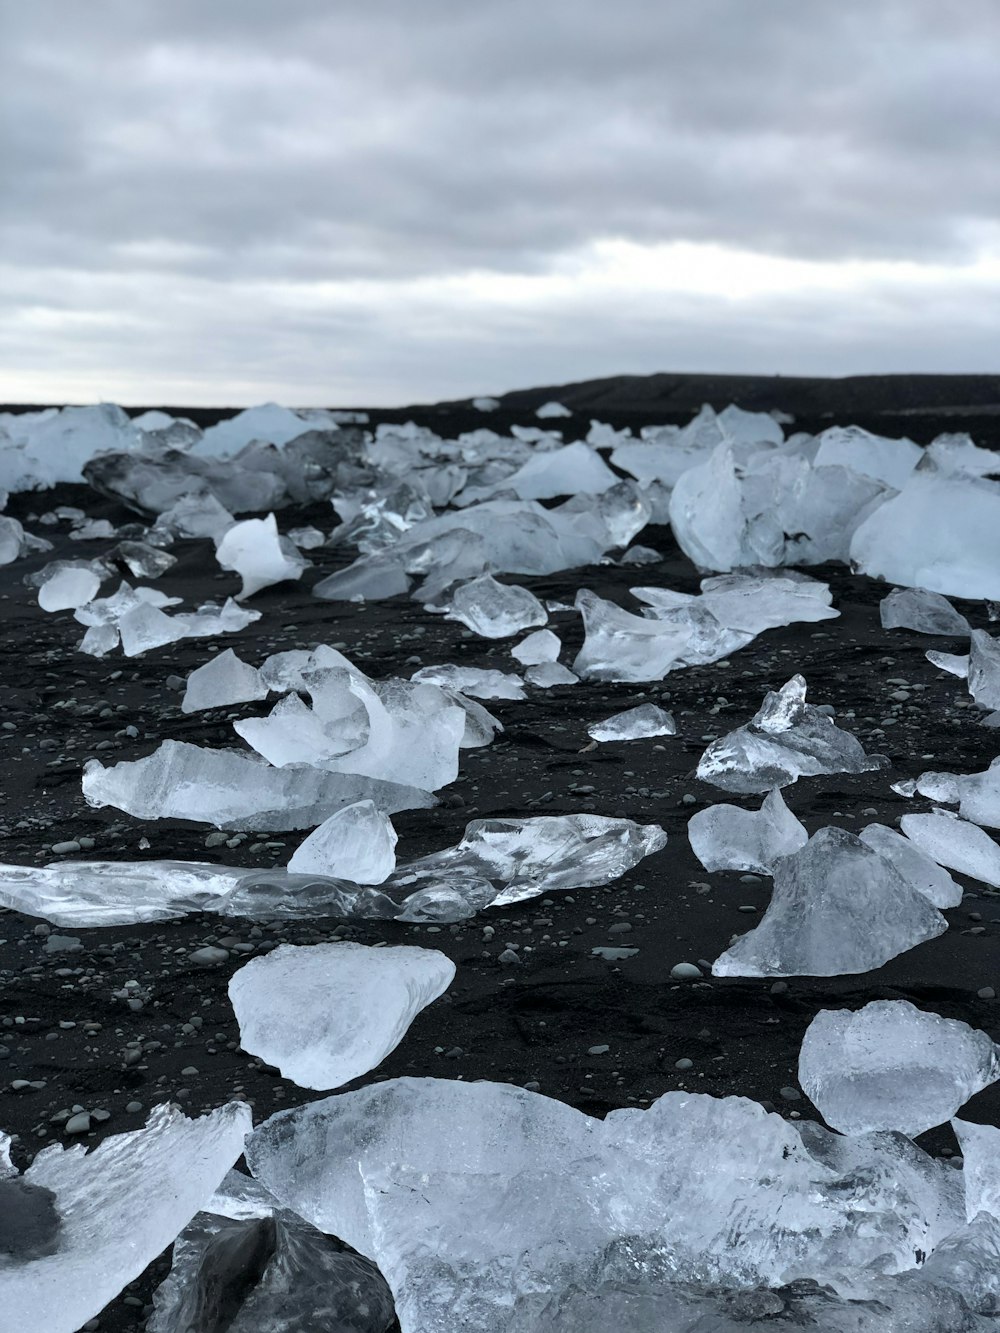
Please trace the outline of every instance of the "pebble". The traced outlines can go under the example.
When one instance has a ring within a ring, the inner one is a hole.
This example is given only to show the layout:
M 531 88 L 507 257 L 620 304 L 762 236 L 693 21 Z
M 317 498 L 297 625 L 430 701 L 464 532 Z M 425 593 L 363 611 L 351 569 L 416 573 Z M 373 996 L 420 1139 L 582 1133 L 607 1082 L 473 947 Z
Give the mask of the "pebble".
M 632 931 L 633 928 L 631 922 L 625 921 L 614 923 L 606 932 L 610 935 L 624 934 Z
M 606 1044 L 599 1044 L 588 1048 L 587 1055 L 592 1056 L 597 1056 L 605 1054 L 609 1052 L 610 1046 Z
M 789 1086 L 780 1088 L 779 1093 L 782 1099 L 788 1101 L 796 1101 L 801 1100 L 802 1096 L 801 1092 L 796 1088 Z
M 674 1067 L 678 1070 L 687 1070 L 692 1068 L 694 1062 L 689 1058 L 684 1057 L 675 1061 Z
M 994 988 L 990 986 L 980 988 L 977 992 L 977 997 L 981 999 L 992 999 L 996 998 L 996 992 Z
M 498 955 L 498 961 L 503 965 L 519 965 L 521 961 L 516 952 L 509 948 L 507 948 Z
M 127 1103 L 125 1107 L 126 1114 L 138 1114 L 142 1112 L 144 1108 L 143 1103 L 134 1100 Z
M 230 955 L 228 950 L 212 946 L 205 946 L 192 952 L 189 956 L 189 961 L 200 966 L 213 966 L 228 961 Z
M 51 852 L 55 855 L 62 855 L 76 853 L 81 851 L 81 844 L 75 840 L 68 840 L 55 843 L 51 846 Z
M 670 971 L 670 976 L 674 979 L 699 979 L 702 975 L 702 971 L 692 963 L 682 962 L 673 966 Z
M 89 1132 L 91 1125 L 91 1115 L 87 1112 L 81 1112 L 71 1116 L 66 1122 L 64 1128 L 64 1133 L 72 1135 L 77 1134 L 81 1134 Z

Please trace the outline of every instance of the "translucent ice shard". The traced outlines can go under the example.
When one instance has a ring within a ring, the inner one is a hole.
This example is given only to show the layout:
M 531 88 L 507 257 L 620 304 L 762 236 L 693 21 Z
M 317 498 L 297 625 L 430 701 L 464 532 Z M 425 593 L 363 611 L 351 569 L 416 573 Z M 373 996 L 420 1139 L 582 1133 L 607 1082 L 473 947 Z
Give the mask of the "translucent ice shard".
M 102 580 L 110 572 L 98 562 L 57 561 L 45 567 L 32 581 L 38 588 L 38 605 L 47 612 L 78 608 L 96 597 Z
M 324 1090 L 334 1089 L 373 1070 L 399 1044 L 417 1013 L 446 991 L 455 975 L 455 965 L 439 951 L 408 946 L 376 947 L 352 943 L 329 943 L 305 946 L 283 945 L 239 969 L 229 981 L 229 994 L 239 1024 L 241 1045 L 302 1087 Z
M 442 664 L 418 669 L 410 678 L 414 681 L 439 685 L 481 699 L 524 699 L 523 683 L 519 676 L 501 671 Z
M 828 976 L 866 972 L 948 929 L 946 919 L 888 861 L 854 835 L 842 829 L 824 828 L 814 835 L 802 849 L 775 862 L 773 898 L 758 926 L 739 938 L 715 961 L 712 971 L 716 976 Z
M 931 772 L 922 773 L 916 781 L 916 790 L 933 801 L 945 804 L 959 803 L 959 812 L 962 818 L 989 828 L 1000 828 L 1000 758 L 995 758 L 984 772 L 963 775 Z
M 776 861 L 799 850 L 809 841 L 805 828 L 787 807 L 778 788 L 767 794 L 759 811 L 752 811 L 728 804 L 714 804 L 696 813 L 689 819 L 687 830 L 692 849 L 704 868 L 710 872 L 725 870 L 744 870 L 771 874 Z
M 149 602 L 143 601 L 123 613 L 116 623 L 125 656 L 136 656 L 186 637 L 185 626 Z
M 242 588 L 237 600 L 242 600 L 265 588 L 284 581 L 300 579 L 308 564 L 292 544 L 279 536 L 275 517 L 272 512 L 264 519 L 250 519 L 234 524 L 223 536 L 216 547 L 216 555 L 221 567 L 238 573 L 242 580 Z
M 367 799 L 341 808 L 318 826 L 299 846 L 288 862 L 289 871 L 296 874 L 316 874 L 370 885 L 381 884 L 395 869 L 397 836 L 388 816 Z
M 498 583 L 491 575 L 484 575 L 459 587 L 454 594 L 448 614 L 449 619 L 458 620 L 476 633 L 487 638 L 501 638 L 511 636 L 535 625 L 544 625 L 548 617 L 545 609 L 535 596 L 523 587 Z
M 190 673 L 181 705 L 182 712 L 187 713 L 261 699 L 267 697 L 268 689 L 261 679 L 257 669 L 242 661 L 231 649 L 227 649 Z
M 998 1049 L 987 1035 L 963 1023 L 920 1010 L 907 1001 L 875 1001 L 858 1010 L 820 1010 L 807 1029 L 801 1046 L 798 1070 L 801 1086 L 830 1126 L 847 1135 L 860 1135 L 876 1130 L 899 1130 L 912 1138 L 950 1119 L 967 1100 L 1000 1077 Z
M 962 902 L 963 891 L 942 866 L 925 854 L 910 840 L 889 827 L 879 824 L 870 824 L 860 833 L 860 839 L 893 864 L 902 876 L 919 892 L 923 893 L 934 906 L 944 909 L 956 907 Z
M 936 811 L 928 814 L 907 814 L 901 818 L 900 825 L 905 835 L 923 852 L 941 865 L 1000 889 L 1000 846 L 979 826 L 942 811 Z
M 640 739 L 676 734 L 677 729 L 673 717 L 655 704 L 644 704 L 613 715 L 600 722 L 589 724 L 586 731 L 592 739 L 599 741 L 616 741 Z
M 819 446 L 815 456 L 815 466 L 841 465 L 855 472 L 878 480 L 894 490 L 899 490 L 904 486 L 923 456 L 923 450 L 909 439 L 880 437 L 860 427 L 852 425 L 846 427 L 836 426 L 826 429 L 818 438 Z
M 951 1122 L 964 1159 L 963 1177 L 965 1189 L 967 1219 L 972 1222 L 980 1212 L 985 1212 L 996 1218 L 1000 1218 L 1000 1129 L 988 1124 L 980 1124 L 953 1118 Z
M 536 454 L 509 477 L 497 484 L 500 489 L 511 491 L 521 499 L 538 500 L 584 493 L 600 493 L 617 484 L 619 479 L 607 466 L 596 451 L 581 441 L 551 451 Z
M 981 630 L 971 630 L 968 678 L 969 691 L 976 703 L 985 708 L 1000 709 L 1000 641 Z
M 943 595 L 921 588 L 894 589 L 880 603 L 880 618 L 884 629 L 907 628 L 922 633 L 947 636 L 964 637 L 970 634 L 971 630 L 968 622 Z
M 867 755 L 857 738 L 837 727 L 827 715 L 805 701 L 806 681 L 798 674 L 776 692 L 769 692 L 760 709 L 750 723 L 709 744 L 696 769 L 698 777 L 728 791 L 747 794 L 787 785 L 804 776 L 842 772 L 857 773 L 880 769 L 888 764 L 886 757 Z
M 570 670 L 557 661 L 550 661 L 527 667 L 525 671 L 525 679 L 527 683 L 541 688 L 549 688 L 560 685 L 570 685 L 578 683 L 579 678 Z
M 300 763 L 276 769 L 252 756 L 230 751 L 204 749 L 188 743 L 167 740 L 152 755 L 106 768 L 96 760 L 84 767 L 83 792 L 89 804 L 96 807 L 111 805 L 139 818 L 180 818 L 210 823 L 220 828 L 276 831 L 315 827 L 340 807 L 370 798 L 389 815 L 403 809 L 428 808 L 436 803 L 430 792 L 392 782 L 351 774 L 324 772 Z
M 532 632 L 511 650 L 511 655 L 524 666 L 532 666 L 557 660 L 562 646 L 559 637 L 549 629 L 541 629 Z
M 153 1294 L 154 1309 L 145 1326 L 148 1333 L 248 1333 L 317 1333 L 324 1329 L 345 1333 L 387 1333 L 395 1321 L 391 1294 L 375 1265 L 280 1206 L 270 1193 L 250 1178 L 231 1171 L 218 1190 L 175 1240 L 170 1273 Z
M 89 1154 L 80 1146 L 51 1145 L 42 1149 L 19 1181 L 21 1189 L 46 1200 L 55 1213 L 36 1252 L 0 1255 L 0 1327 L 7 1331 L 35 1329 L 53 1333 L 74 1333 L 152 1262 L 205 1203 L 240 1154 L 253 1122 L 247 1105 L 235 1102 L 198 1119 L 188 1120 L 177 1108 L 164 1103 L 154 1108 L 144 1129 L 107 1138 Z

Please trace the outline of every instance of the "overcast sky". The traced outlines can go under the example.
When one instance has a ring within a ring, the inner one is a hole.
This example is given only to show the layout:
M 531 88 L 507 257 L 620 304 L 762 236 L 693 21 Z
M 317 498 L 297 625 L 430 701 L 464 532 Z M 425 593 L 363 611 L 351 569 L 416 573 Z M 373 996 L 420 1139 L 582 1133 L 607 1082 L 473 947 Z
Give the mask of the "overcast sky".
M 997 371 L 1000 332 L 1000 7 L 995 0 L 835 0 L 281 0 L 33 0 L 0 8 L 0 400 L 382 405 L 430 401 L 611 374 L 668 370 L 827 374 L 903 371 Z

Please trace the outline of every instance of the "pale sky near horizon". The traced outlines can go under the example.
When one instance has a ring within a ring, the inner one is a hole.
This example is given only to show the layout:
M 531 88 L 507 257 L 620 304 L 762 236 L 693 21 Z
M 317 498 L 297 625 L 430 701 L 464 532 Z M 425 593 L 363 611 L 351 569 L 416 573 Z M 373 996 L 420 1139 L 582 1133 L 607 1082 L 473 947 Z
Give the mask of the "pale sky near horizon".
M 737 0 L 493 0 L 170 0 L 38 0 L 0 3 L 0 401 L 210 404 L 405 405 L 622 373 L 685 371 L 799 374 L 997 371 L 1000 345 L 1000 7 L 992 0 L 842 0 L 836 5 Z

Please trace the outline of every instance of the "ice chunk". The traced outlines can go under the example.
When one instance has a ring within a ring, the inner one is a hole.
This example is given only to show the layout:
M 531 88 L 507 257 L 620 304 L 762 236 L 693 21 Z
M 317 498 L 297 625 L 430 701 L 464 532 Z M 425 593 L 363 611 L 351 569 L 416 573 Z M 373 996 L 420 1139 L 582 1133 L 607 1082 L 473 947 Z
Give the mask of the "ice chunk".
M 899 1130 L 912 1138 L 950 1119 L 967 1100 L 1000 1077 L 998 1049 L 987 1035 L 963 1023 L 920 1010 L 907 1001 L 874 1001 L 857 1010 L 820 1010 L 806 1031 L 799 1055 L 799 1083 L 829 1125 L 845 1134 L 858 1135 L 877 1130 Z
M 152 1262 L 199 1210 L 239 1156 L 252 1123 L 249 1106 L 233 1102 L 199 1119 L 189 1120 L 175 1107 L 165 1103 L 154 1107 L 144 1129 L 109 1137 L 88 1154 L 80 1144 L 66 1149 L 56 1144 L 42 1148 L 20 1180 L 21 1187 L 54 1208 L 54 1226 L 36 1252 L 0 1255 L 0 1327 L 9 1331 L 34 1329 L 52 1333 L 74 1333 Z
M 143 578 L 158 578 L 177 563 L 177 558 L 168 552 L 142 541 L 128 540 L 121 542 L 108 553 L 108 559 L 116 559 L 122 561 L 133 576 Z
M 473 406 L 476 410 L 484 412 L 490 412 L 495 410 L 501 406 L 500 399 L 485 395 L 476 397 L 471 400 Z
M 307 946 L 283 945 L 239 969 L 230 980 L 229 993 L 240 1028 L 240 1040 L 243 1048 L 281 1070 L 283 1076 L 306 1088 L 329 1090 L 370 1072 L 399 1044 L 417 1013 L 445 992 L 455 975 L 455 965 L 439 951 L 409 946 L 375 947 L 352 943 L 326 943 Z
M 884 756 L 868 756 L 855 736 L 837 727 L 827 715 L 805 701 L 806 681 L 797 674 L 778 691 L 768 693 L 759 711 L 748 724 L 711 743 L 700 758 L 696 776 L 726 790 L 744 794 L 767 791 L 796 781 L 799 777 L 842 772 L 857 773 L 881 769 L 889 763 Z
M 220 422 L 206 430 L 202 439 L 194 448 L 195 453 L 208 457 L 226 457 L 234 454 L 254 440 L 260 440 L 277 445 L 283 445 L 309 429 L 311 424 L 294 411 L 274 403 L 266 403 L 242 411 Z
M 940 594 L 921 588 L 894 589 L 880 604 L 880 618 L 884 629 L 907 628 L 922 633 L 960 637 L 968 636 L 971 631 L 968 621 Z
M 941 811 L 926 814 L 906 814 L 899 820 L 903 832 L 920 850 L 939 864 L 1000 889 L 1000 846 L 979 826 Z
M 750 811 L 728 804 L 714 804 L 694 814 L 688 821 L 688 837 L 695 855 L 707 871 L 742 870 L 771 874 L 776 861 L 797 851 L 809 841 L 804 825 L 788 810 L 779 789 L 775 788 L 765 798 L 759 811 Z
M 92 807 L 113 806 L 139 818 L 178 818 L 210 823 L 220 828 L 277 831 L 314 827 L 342 807 L 369 798 L 389 815 L 404 809 L 428 808 L 436 803 L 429 791 L 352 773 L 324 772 L 300 763 L 276 769 L 251 756 L 231 751 L 205 749 L 188 743 L 169 740 L 144 759 L 122 762 L 107 769 L 95 760 L 84 767 L 83 794 Z
M 743 631 L 756 635 L 766 630 L 798 622 L 818 622 L 839 617 L 840 612 L 830 606 L 832 595 L 828 584 L 802 576 L 793 577 L 746 573 L 721 575 L 704 579 L 701 583 L 701 601 L 722 625 L 730 629 Z M 652 589 L 633 589 L 633 594 L 645 600 L 640 594 L 651 593 Z
M 971 630 L 968 678 L 969 692 L 979 706 L 991 709 L 1000 709 L 1000 641 L 993 638 L 983 630 Z
M 676 734 L 676 725 L 672 716 L 655 704 L 644 704 L 613 715 L 600 722 L 588 725 L 587 730 L 589 736 L 598 741 L 617 741 L 641 739 Z
M 567 417 L 572 415 L 571 411 L 558 401 L 553 400 L 545 403 L 538 407 L 535 413 L 536 417 L 543 419 L 561 417 Z
M 980 1124 L 953 1118 L 951 1122 L 964 1160 L 963 1176 L 968 1221 L 973 1221 L 979 1213 L 985 1212 L 996 1218 L 1000 1218 L 1000 1129 L 988 1124 Z
M 279 536 L 275 517 L 272 512 L 264 519 L 248 519 L 231 526 L 218 543 L 216 555 L 221 568 L 238 573 L 242 580 L 242 588 L 236 600 L 242 600 L 265 588 L 284 581 L 300 579 L 308 564 L 292 544 Z
M 327 540 L 326 535 L 321 531 L 313 526 L 308 526 L 289 530 L 288 537 L 299 549 L 306 550 L 317 549 L 325 545 Z
M 491 575 L 484 575 L 460 586 L 453 596 L 447 618 L 459 621 L 480 636 L 493 639 L 510 636 L 532 626 L 545 624 L 547 617 L 545 609 L 535 596 L 523 587 L 498 583 Z
M 524 666 L 533 666 L 557 660 L 562 646 L 559 637 L 549 629 L 541 629 L 532 632 L 511 650 L 511 655 Z
M 923 456 L 923 450 L 909 439 L 880 437 L 856 425 L 846 427 L 834 426 L 823 431 L 818 438 L 818 449 L 815 456 L 815 466 L 840 465 L 882 482 L 893 490 L 900 490 L 904 486 Z
M 184 625 L 166 614 L 157 607 L 145 601 L 141 601 L 136 605 L 123 613 L 117 621 L 117 628 L 120 636 L 123 651 L 126 656 L 135 656 L 187 637 Z
M 922 893 L 918 892 L 888 861 L 854 835 L 842 829 L 824 828 L 814 835 L 802 849 L 775 862 L 773 898 L 758 926 L 738 939 L 712 965 L 715 976 L 829 976 L 867 972 L 881 966 L 890 959 L 946 931 L 947 922 Z
M 616 485 L 619 479 L 603 461 L 597 452 L 581 441 L 551 451 L 535 455 L 510 476 L 497 484 L 497 489 L 514 492 L 520 499 L 537 500 L 586 493 L 601 493 Z
M 579 678 L 570 670 L 558 662 L 551 661 L 528 667 L 525 672 L 525 679 L 527 683 L 542 688 L 549 688 L 560 685 L 570 685 L 578 683 Z
M 375 1265 L 280 1206 L 270 1193 L 251 1179 L 232 1170 L 219 1189 L 174 1242 L 170 1273 L 153 1294 L 154 1310 L 145 1324 L 147 1333 L 220 1333 L 220 1306 L 226 1333 L 301 1333 L 305 1330 L 335 1329 L 337 1333 L 387 1333 L 395 1321 L 391 1294 Z
M 160 514 L 152 532 L 172 536 L 196 537 L 209 538 L 218 542 L 236 522 L 234 516 L 219 500 L 214 494 L 185 494 Z
M 390 820 L 372 801 L 366 800 L 342 808 L 329 817 L 303 841 L 288 862 L 289 871 L 298 874 L 314 874 L 352 881 L 359 884 L 381 884 L 395 869 L 397 836 Z
M 929 649 L 924 655 L 932 664 L 949 673 L 961 679 L 967 679 L 969 672 L 970 656 L 944 653 Z
M 98 562 L 56 561 L 47 566 L 33 578 L 30 586 L 38 586 L 38 603 L 42 610 L 50 612 L 77 608 L 92 600 L 96 596 L 103 578 L 110 572 Z
M 228 648 L 188 675 L 185 694 L 180 709 L 187 713 L 265 698 L 268 692 L 267 686 L 263 683 L 257 669 L 242 661 L 232 650 Z
M 989 768 L 982 772 L 964 775 L 932 772 L 922 773 L 916 781 L 916 788 L 923 795 L 936 802 L 944 804 L 959 803 L 959 812 L 962 818 L 989 828 L 1000 828 L 1000 757 L 992 761 Z
M 519 676 L 501 671 L 442 664 L 418 669 L 413 674 L 410 680 L 438 685 L 480 699 L 510 699 L 519 700 L 524 698 L 523 683 Z
M 963 895 L 962 889 L 945 870 L 910 841 L 889 827 L 879 824 L 870 824 L 860 833 L 861 840 L 890 862 L 908 882 L 938 908 L 952 908 L 960 905 Z
M 898 584 L 965 598 L 1000 598 L 1000 484 L 963 477 L 915 473 L 900 493 L 871 513 L 852 535 L 850 557 L 860 572 Z

